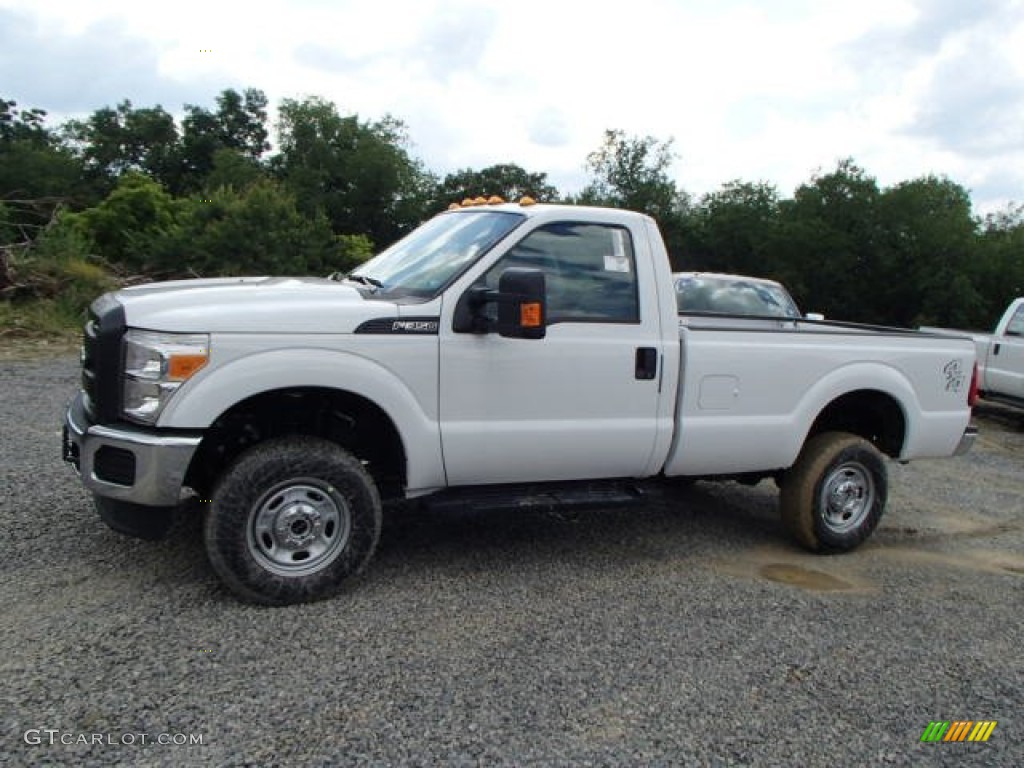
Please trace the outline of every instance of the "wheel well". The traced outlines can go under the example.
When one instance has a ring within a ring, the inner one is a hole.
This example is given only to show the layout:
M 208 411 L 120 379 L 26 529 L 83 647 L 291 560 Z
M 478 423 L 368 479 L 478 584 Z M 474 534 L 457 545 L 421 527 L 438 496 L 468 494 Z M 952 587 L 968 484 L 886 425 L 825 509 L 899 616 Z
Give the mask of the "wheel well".
M 404 450 L 398 430 L 385 412 L 377 405 L 361 396 L 338 390 L 308 387 L 268 391 L 239 402 L 217 418 L 208 429 L 190 464 L 185 483 L 202 495 L 208 495 L 221 471 L 241 453 L 253 445 L 272 438 L 298 434 L 323 437 L 343 447 L 361 460 L 374 479 L 383 498 L 399 497 L 404 490 L 406 463 Z
M 872 443 L 882 452 L 894 458 L 900 456 L 905 438 L 905 416 L 899 403 L 890 395 L 876 390 L 860 390 L 843 395 L 830 403 L 819 415 L 810 429 L 807 439 L 822 432 L 839 431 L 859 435 Z

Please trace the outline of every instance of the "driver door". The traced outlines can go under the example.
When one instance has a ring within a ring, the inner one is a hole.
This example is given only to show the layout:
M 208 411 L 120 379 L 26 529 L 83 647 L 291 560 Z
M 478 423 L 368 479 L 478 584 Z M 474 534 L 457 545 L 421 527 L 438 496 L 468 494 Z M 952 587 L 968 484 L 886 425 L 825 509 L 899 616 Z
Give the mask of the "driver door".
M 457 333 L 452 328 L 450 304 L 440 338 L 440 419 L 445 467 L 449 486 L 638 476 L 643 474 L 652 455 L 658 430 L 659 375 L 659 316 L 641 305 L 642 290 L 653 291 L 650 261 L 637 261 L 634 243 L 641 237 L 627 227 L 593 223 L 563 222 L 541 226 L 526 235 L 472 284 L 496 289 L 501 272 L 510 267 L 530 267 L 544 271 L 547 289 L 547 329 L 543 339 L 504 338 L 494 333 Z

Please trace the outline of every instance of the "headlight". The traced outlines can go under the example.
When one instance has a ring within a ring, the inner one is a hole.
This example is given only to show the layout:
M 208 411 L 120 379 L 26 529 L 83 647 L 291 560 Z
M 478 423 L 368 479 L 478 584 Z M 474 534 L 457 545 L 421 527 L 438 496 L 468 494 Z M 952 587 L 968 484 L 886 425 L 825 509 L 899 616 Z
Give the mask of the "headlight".
M 209 336 L 205 334 L 175 334 L 129 329 L 124 336 L 125 350 L 123 413 L 126 418 L 145 424 L 154 424 L 169 398 L 179 387 L 209 361 Z

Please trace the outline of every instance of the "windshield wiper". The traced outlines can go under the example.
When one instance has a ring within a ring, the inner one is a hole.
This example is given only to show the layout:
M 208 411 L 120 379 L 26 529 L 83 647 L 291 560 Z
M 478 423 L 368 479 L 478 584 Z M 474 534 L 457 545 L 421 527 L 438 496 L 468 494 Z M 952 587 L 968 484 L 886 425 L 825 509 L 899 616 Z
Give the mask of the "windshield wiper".
M 352 274 L 350 273 L 343 278 L 349 280 L 376 288 L 383 288 L 383 283 L 375 278 L 359 274 Z

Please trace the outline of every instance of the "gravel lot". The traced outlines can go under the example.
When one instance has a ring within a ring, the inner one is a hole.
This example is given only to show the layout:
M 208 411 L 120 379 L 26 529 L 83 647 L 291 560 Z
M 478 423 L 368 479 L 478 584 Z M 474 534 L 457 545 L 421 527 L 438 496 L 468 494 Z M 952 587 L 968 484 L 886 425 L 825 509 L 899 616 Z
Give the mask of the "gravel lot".
M 104 527 L 72 472 L 59 459 L 59 424 L 64 403 L 76 387 L 76 361 L 66 356 L 36 361 L 0 361 L 0 522 L 0 680 L 0 765 L 801 765 L 1021 765 L 1024 761 L 1024 656 L 1021 633 L 1024 598 L 1024 425 L 1012 411 L 984 408 L 978 420 L 983 431 L 974 453 L 961 459 L 891 466 L 892 496 L 887 516 L 871 541 L 849 556 L 818 557 L 795 550 L 777 520 L 773 485 L 699 484 L 642 508 L 566 514 L 389 515 L 377 557 L 364 577 L 337 600 L 274 610 L 240 604 L 222 588 L 206 563 L 195 514 L 178 525 L 169 540 L 154 544 L 123 538 Z M 921 744 L 921 733 L 931 720 L 998 720 L 988 743 Z M 202 737 L 202 745 L 142 744 L 163 734 Z

